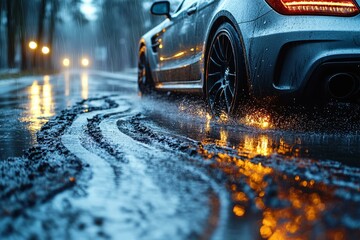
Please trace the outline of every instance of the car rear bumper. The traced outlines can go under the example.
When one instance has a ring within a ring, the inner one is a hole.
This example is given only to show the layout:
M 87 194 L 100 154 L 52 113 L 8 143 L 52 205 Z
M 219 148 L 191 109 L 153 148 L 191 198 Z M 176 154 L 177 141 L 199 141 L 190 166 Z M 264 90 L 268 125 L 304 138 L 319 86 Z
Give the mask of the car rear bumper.
M 353 17 L 300 16 L 284 16 L 272 11 L 253 22 L 239 24 L 243 36 L 248 65 L 251 90 L 256 96 L 277 95 L 298 98 L 303 97 L 311 99 L 320 95 L 324 97 L 328 96 L 326 85 L 329 77 L 340 72 L 350 72 L 356 80 L 360 82 L 360 15 Z

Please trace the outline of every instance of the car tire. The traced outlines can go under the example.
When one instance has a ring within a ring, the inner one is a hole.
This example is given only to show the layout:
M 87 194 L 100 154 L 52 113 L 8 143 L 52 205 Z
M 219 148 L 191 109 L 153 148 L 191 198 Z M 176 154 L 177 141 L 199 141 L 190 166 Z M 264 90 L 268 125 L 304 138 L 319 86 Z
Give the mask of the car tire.
M 242 45 L 238 34 L 232 25 L 228 23 L 224 23 L 216 31 L 212 38 L 207 52 L 207 56 L 205 66 L 205 78 L 204 91 L 206 100 L 211 111 L 216 116 L 220 116 L 221 114 L 234 115 L 238 112 L 239 105 L 247 98 L 246 75 L 247 77 Z
M 154 89 L 154 85 L 153 82 L 149 65 L 146 56 L 146 48 L 147 47 L 143 46 L 140 49 L 139 53 L 138 68 L 138 89 L 141 94 L 144 95 L 151 93 Z

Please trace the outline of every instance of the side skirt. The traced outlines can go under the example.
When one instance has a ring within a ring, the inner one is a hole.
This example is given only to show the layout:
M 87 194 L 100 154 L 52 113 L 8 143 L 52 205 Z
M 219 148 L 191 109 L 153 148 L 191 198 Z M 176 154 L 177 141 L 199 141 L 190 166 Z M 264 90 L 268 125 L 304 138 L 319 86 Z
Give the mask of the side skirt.
M 196 80 L 198 81 L 179 82 L 173 82 L 159 83 L 155 85 L 156 89 L 164 91 L 177 91 L 181 92 L 198 93 L 202 93 L 202 84 L 201 80 Z

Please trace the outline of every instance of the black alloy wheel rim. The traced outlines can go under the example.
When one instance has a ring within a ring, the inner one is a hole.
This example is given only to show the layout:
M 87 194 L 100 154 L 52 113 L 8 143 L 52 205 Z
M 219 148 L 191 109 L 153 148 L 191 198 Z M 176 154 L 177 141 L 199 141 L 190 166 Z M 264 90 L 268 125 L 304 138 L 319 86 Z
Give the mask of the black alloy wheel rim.
M 219 33 L 213 41 L 209 52 L 207 64 L 206 88 L 207 98 L 212 112 L 217 115 L 224 113 L 229 114 L 233 111 L 236 91 L 236 81 L 237 77 L 236 68 L 236 62 L 233 45 L 229 34 L 226 30 Z

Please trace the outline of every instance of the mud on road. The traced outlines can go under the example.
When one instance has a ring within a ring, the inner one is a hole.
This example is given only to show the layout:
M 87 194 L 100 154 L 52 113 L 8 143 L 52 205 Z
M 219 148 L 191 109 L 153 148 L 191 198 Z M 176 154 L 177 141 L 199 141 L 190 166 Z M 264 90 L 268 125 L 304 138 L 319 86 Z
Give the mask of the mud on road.
M 339 139 L 338 135 L 299 133 L 294 141 L 290 140 L 294 133 L 258 130 L 240 123 L 235 124 L 227 119 L 212 119 L 197 101 L 195 107 L 184 101 L 173 103 L 160 102 L 155 98 L 144 98 L 140 102 L 131 95 L 124 94 L 89 99 L 79 102 L 48 121 L 37 134 L 37 145 L 27 151 L 24 156 L 0 161 L 0 239 L 173 239 L 275 239 L 288 238 L 315 239 L 356 239 L 360 234 L 360 167 L 345 161 L 337 161 L 316 154 L 316 146 L 320 144 L 326 150 L 324 142 Z M 338 144 L 339 148 L 349 147 L 353 152 L 348 154 L 357 160 L 359 137 L 355 135 L 344 138 L 347 143 Z
M 38 146 L 29 150 L 23 158 L 11 158 L 1 162 L 1 234 L 2 238 L 84 238 L 158 239 L 173 238 L 177 239 L 206 238 L 220 233 L 221 228 L 217 228 L 225 214 L 224 207 L 227 203 L 226 191 L 207 175 L 205 169 L 199 169 L 186 160 L 183 154 L 164 149 L 157 149 L 137 141 L 119 131 L 117 122 L 134 114 L 128 101 L 120 98 L 112 98 L 92 99 L 79 103 L 70 110 L 66 110 L 43 126 L 38 135 Z

